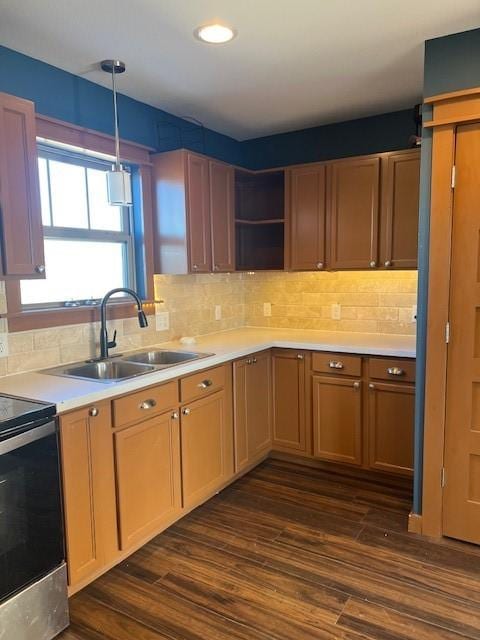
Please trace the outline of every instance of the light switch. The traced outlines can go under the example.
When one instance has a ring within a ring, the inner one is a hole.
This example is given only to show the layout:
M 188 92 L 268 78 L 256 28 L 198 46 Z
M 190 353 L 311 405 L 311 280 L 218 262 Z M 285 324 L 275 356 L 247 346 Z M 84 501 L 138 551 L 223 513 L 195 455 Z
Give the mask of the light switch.
M 341 318 L 341 305 L 337 303 L 335 303 L 331 305 L 331 318 L 334 320 L 340 320 Z

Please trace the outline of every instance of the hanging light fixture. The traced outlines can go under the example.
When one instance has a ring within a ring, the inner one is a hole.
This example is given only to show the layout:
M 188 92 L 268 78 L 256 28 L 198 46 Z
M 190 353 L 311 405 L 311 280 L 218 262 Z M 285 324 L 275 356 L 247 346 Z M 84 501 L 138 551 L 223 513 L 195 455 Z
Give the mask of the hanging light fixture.
M 120 161 L 120 156 L 119 125 L 117 103 L 116 80 L 116 75 L 125 72 L 126 68 L 125 63 L 120 60 L 103 60 L 101 63 L 101 69 L 112 76 L 112 85 L 114 116 L 115 144 L 115 163 L 110 171 L 106 172 L 108 199 L 110 205 L 119 206 L 129 206 L 133 204 L 132 197 L 131 176 L 129 172 L 124 169 Z

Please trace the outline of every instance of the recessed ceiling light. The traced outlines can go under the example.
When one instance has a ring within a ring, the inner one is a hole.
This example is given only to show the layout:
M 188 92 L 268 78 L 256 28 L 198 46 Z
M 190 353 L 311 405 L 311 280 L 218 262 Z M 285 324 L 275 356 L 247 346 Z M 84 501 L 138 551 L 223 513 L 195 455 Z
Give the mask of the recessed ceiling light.
M 198 27 L 194 32 L 195 37 L 202 41 L 213 44 L 221 44 L 229 42 L 236 36 L 236 32 L 229 27 L 218 23 L 213 23 Z

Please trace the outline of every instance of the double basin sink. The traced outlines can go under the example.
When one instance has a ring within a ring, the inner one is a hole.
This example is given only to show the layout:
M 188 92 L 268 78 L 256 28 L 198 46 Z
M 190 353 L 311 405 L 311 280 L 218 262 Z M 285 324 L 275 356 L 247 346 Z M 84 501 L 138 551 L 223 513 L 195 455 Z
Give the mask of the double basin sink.
M 185 351 L 159 350 L 152 350 L 125 356 L 118 356 L 100 361 L 91 361 L 47 369 L 42 372 L 52 375 L 104 382 L 115 382 L 150 373 L 184 363 L 207 357 L 214 354 Z

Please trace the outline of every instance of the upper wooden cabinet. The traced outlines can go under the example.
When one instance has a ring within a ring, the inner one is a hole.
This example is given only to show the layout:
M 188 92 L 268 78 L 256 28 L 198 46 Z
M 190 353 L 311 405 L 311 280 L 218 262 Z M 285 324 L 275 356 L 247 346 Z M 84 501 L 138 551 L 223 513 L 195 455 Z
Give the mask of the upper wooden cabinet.
M 388 268 L 396 268 L 400 269 L 417 268 L 418 236 L 419 198 L 420 163 L 420 154 L 418 150 L 388 154 L 382 160 L 382 211 L 380 229 L 381 266 Z
M 378 246 L 380 178 L 380 157 L 375 157 L 351 159 L 332 163 L 329 170 L 328 214 L 327 218 L 329 238 L 329 267 L 334 270 L 339 269 L 364 269 L 373 268 L 378 265 Z
M 153 169 L 156 209 L 155 272 L 176 274 L 230 271 L 234 269 L 234 170 L 231 166 L 185 150 L 179 150 L 153 156 Z
M 289 188 L 289 198 L 287 209 L 286 265 L 291 270 L 306 270 L 325 269 L 326 263 L 326 164 L 313 164 L 290 169 L 287 173 L 287 177 Z
M 45 277 L 43 238 L 37 158 L 34 103 L 6 94 L 0 94 L 0 202 L 2 237 L 2 264 L 4 276 L 18 276 L 24 278 L 34 277 L 39 278 Z

